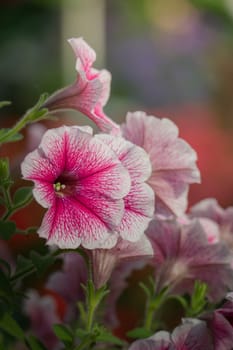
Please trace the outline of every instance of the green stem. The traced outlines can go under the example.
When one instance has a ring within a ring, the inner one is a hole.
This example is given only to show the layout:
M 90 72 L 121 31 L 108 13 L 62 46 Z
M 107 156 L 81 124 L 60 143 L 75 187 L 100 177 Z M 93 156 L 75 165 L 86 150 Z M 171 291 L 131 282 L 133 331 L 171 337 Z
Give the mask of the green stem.
M 78 346 L 73 349 L 76 350 L 84 350 L 82 349 L 88 350 L 89 348 L 89 347 L 93 341 L 91 338 L 87 338 L 89 339 L 84 339 Z
M 16 134 L 22 129 L 24 128 L 27 123 L 28 119 L 28 113 L 27 113 L 15 124 L 16 125 L 7 132 L 2 135 L 2 137 L 0 137 L 0 144 L 3 143 Z
M 18 273 L 14 274 L 10 279 L 10 282 L 14 282 L 20 278 L 24 278 L 24 277 L 28 276 L 37 271 L 35 267 L 32 265 L 28 267 Z
M 30 203 L 32 201 L 33 197 L 34 196 L 31 196 L 24 201 L 19 204 L 20 205 L 12 206 L 11 202 L 9 205 L 9 208 L 7 212 L 6 212 L 2 218 L 3 221 L 7 220 L 10 216 L 14 214 L 17 210 L 24 207 Z

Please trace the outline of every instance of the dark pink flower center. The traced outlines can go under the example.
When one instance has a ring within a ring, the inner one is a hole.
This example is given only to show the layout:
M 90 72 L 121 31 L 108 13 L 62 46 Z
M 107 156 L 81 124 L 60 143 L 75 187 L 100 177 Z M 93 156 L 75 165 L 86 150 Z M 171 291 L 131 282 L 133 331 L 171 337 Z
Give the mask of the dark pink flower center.
M 56 179 L 53 185 L 55 193 L 60 196 L 65 196 L 72 195 L 75 191 L 76 186 L 77 184 L 77 180 L 74 176 L 67 174 L 62 174 Z

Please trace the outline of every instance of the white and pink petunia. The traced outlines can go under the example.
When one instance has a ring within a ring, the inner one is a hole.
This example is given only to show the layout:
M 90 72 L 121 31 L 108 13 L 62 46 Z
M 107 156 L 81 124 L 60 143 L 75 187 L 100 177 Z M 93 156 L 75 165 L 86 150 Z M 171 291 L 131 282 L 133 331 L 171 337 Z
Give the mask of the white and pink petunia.
M 190 183 L 200 183 L 200 174 L 196 164 L 197 157 L 195 152 L 188 143 L 178 137 L 178 128 L 173 122 L 167 119 L 162 119 L 152 116 L 148 116 L 143 112 L 136 112 L 132 113 L 128 113 L 126 117 L 126 123 L 122 125 L 122 132 L 124 137 L 135 144 L 141 146 L 149 154 L 152 165 L 152 174 L 147 182 L 153 189 L 155 193 L 155 213 L 165 215 L 175 215 L 179 216 L 183 214 L 187 207 L 187 196 Z
M 72 109 L 77 110 L 89 117 L 102 131 L 109 132 L 116 134 L 120 134 L 120 127 L 104 114 L 103 109 L 108 100 L 110 92 L 111 74 L 106 70 L 98 70 L 92 67 L 92 66 L 96 59 L 96 52 L 81 38 L 72 38 L 68 40 L 75 54 L 76 60 L 76 69 L 78 73 L 76 81 L 71 85 L 64 88 L 56 92 L 48 98 L 44 105 L 47 108 L 51 111 L 63 109 Z
M 69 127 L 64 127 L 48 130 L 44 135 L 38 149 L 28 154 L 22 164 L 22 173 L 24 178 L 35 182 L 33 193 L 35 198 L 43 207 L 48 208 L 38 233 L 42 237 L 46 238 L 48 244 L 55 244 L 62 248 L 76 248 L 81 244 L 92 248 L 100 240 L 108 238 L 109 234 L 119 226 L 124 212 L 124 197 L 129 193 L 131 180 L 128 172 L 113 151 L 109 147 L 89 133 L 87 128 Z
M 150 219 L 148 213 L 152 215 L 154 209 L 153 194 L 145 198 L 143 196 L 148 187 L 143 185 L 143 181 L 147 178 L 142 174 L 147 164 L 150 174 L 150 163 L 147 154 L 140 148 L 122 139 L 123 149 L 121 157 L 114 151 L 114 147 L 110 147 L 107 142 L 97 135 L 93 136 L 89 127 L 64 127 L 48 130 L 44 135 L 38 149 L 28 154 L 22 164 L 22 174 L 25 179 L 34 181 L 35 185 L 33 192 L 35 198 L 43 207 L 48 208 L 38 232 L 40 236 L 46 239 L 48 244 L 54 244 L 61 248 L 76 248 L 80 245 L 90 249 L 98 247 L 112 247 L 116 242 L 118 235 L 130 241 L 140 239 Z M 133 221 L 127 220 L 125 225 L 124 220 L 128 213 L 132 211 Z M 137 162 L 134 166 L 131 155 L 138 157 Z M 131 172 L 131 168 L 135 170 L 134 178 Z M 109 136 L 115 140 L 116 136 Z M 132 190 L 136 184 L 136 191 Z M 131 225 L 133 227 L 134 235 L 132 233 Z M 128 205 L 128 195 L 130 200 Z

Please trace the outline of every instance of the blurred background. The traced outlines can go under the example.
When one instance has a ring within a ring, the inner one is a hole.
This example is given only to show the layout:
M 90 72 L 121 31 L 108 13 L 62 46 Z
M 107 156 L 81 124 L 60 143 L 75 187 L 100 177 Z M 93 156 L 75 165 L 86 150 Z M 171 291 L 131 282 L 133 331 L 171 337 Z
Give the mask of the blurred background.
M 44 92 L 50 93 L 73 82 L 76 76 L 74 56 L 66 38 L 82 36 L 97 52 L 96 68 L 107 68 L 112 74 L 112 94 L 104 111 L 116 121 L 123 122 L 127 111 L 144 110 L 153 115 L 172 118 L 180 127 L 180 135 L 196 149 L 202 174 L 202 185 L 192 185 L 190 193 L 190 205 L 205 197 L 216 197 L 222 206 L 233 205 L 233 41 L 233 0 L 126 0 L 0 0 L 0 33 L 1 45 L 0 68 L 0 100 L 12 100 L 12 106 L 2 109 L 0 116 L 1 125 L 11 125 L 18 116 L 35 103 L 39 95 Z M 17 160 L 15 167 L 26 152 L 26 143 L 21 142 L 16 149 L 11 146 Z M 89 123 L 85 118 L 71 112 L 66 115 L 66 120 L 76 123 Z M 38 125 L 38 134 L 44 130 Z

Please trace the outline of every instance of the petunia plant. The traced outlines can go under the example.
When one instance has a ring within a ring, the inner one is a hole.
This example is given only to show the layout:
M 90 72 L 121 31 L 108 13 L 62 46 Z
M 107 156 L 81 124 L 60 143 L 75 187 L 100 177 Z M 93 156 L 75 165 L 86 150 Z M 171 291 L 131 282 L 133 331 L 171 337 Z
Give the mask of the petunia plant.
M 101 349 L 158 350 L 231 350 L 233 346 L 233 247 L 233 208 L 222 209 L 215 199 L 205 199 L 188 210 L 188 192 L 191 184 L 201 182 L 196 153 L 186 141 L 179 137 L 179 130 L 172 120 L 147 115 L 141 111 L 127 113 L 125 122 L 120 126 L 104 113 L 103 109 L 109 98 L 111 77 L 107 70 L 97 70 L 93 66 L 97 53 L 81 38 L 73 38 L 69 40 L 75 55 L 77 76 L 74 83 L 50 95 L 42 94 L 35 106 L 28 110 L 13 127 L 0 129 L 0 324 L 0 350 L 61 350 Z M 78 122 L 74 125 L 63 125 L 56 111 L 73 109 L 82 113 L 96 124 L 97 132 L 89 125 L 80 126 Z M 23 139 L 25 133 L 29 133 L 31 143 L 29 148 L 26 144 L 23 159 L 14 171 L 8 153 L 8 143 L 16 143 Z M 52 128 L 47 128 L 45 119 L 51 119 Z M 19 221 L 23 216 L 24 220 L 23 229 Z M 6 107 L 8 102 L 3 101 L 0 107 Z M 131 305 L 131 315 L 126 305 Z M 134 322 L 129 321 L 133 314 Z M 124 304 L 122 317 L 122 299 Z

